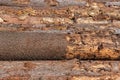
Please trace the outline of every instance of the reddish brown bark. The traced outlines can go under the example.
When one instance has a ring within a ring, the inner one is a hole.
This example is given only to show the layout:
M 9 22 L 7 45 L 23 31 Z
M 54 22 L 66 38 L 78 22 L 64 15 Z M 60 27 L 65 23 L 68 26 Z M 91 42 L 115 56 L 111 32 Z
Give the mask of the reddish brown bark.
M 19 30 L 19 27 L 22 27 L 18 25 L 15 26 L 19 26 L 17 30 L 17 28 L 14 29 L 14 27 L 11 29 L 12 26 L 8 27 L 8 30 L 6 30 L 6 29 L 1 27 L 0 38 L 1 36 L 0 43 L 1 43 L 0 52 L 1 56 L 0 57 L 1 60 L 30 60 L 49 59 L 70 59 L 74 58 L 83 59 L 120 59 L 119 56 L 120 58 L 120 40 L 119 36 L 120 32 L 118 28 L 100 25 L 88 25 L 82 24 L 84 25 L 68 26 L 66 30 L 64 30 L 58 31 L 58 30 L 54 28 L 50 30 L 49 31 L 50 27 L 46 30 L 41 31 L 41 29 L 37 29 L 33 28 L 33 29 L 29 27 L 24 29 Z M 2 26 L 4 27 L 6 25 Z
M 57 6 L 63 6 L 76 5 L 82 5 L 80 6 L 85 5 L 86 2 L 84 1 L 77 1 L 73 0 L 69 1 L 70 0 L 63 0 L 65 1 L 61 0 L 3 0 L 5 1 L 0 0 L 0 4 L 3 5 L 16 6 L 36 6 L 40 7 L 47 6 L 54 6 L 52 7 Z
M 1 42 L 0 48 L 1 60 L 28 60 L 33 59 L 37 60 L 42 59 L 71 59 L 75 58 L 82 59 L 120 59 L 120 29 L 119 31 L 120 25 L 119 2 L 108 0 L 107 1 L 101 0 L 100 1 L 96 0 L 88 1 L 90 0 L 70 0 L 17 0 L 0 0 L 0 3 L 6 5 L 12 5 L 10 6 L 0 6 L 1 11 L 0 14 L 0 36 L 2 37 L 0 40 L 0 44 Z M 81 2 L 85 3 L 84 6 L 80 6 Z M 41 7 L 32 7 L 35 6 L 39 6 L 41 3 Z M 25 7 L 19 7 L 21 6 L 27 6 Z M 8 56 L 10 57 L 5 57 Z
M 80 61 L 80 62 L 77 60 L 71 60 L 69 61 L 30 61 L 16 62 L 18 61 L 12 62 L 0 62 L 1 69 L 0 74 L 1 74 L 0 77 L 1 80 L 28 80 L 33 79 L 38 80 L 42 79 L 40 80 L 87 80 L 87 79 L 91 80 L 95 80 L 99 78 L 100 79 L 107 80 L 111 79 L 112 80 L 119 80 L 120 76 L 119 72 L 120 66 L 119 61 Z

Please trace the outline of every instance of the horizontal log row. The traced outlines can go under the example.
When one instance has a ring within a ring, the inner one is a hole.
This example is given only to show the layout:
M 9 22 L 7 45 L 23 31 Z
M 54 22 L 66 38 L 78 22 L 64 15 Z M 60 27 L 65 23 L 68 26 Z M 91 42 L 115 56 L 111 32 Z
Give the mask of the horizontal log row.
M 0 11 L 2 15 L 2 13 L 5 14 L 17 15 L 18 16 L 28 14 L 30 16 L 50 17 L 64 17 L 71 18 L 75 16 L 78 17 L 97 17 L 99 14 L 99 16 L 104 18 L 106 16 L 107 19 L 107 16 L 114 19 L 118 19 L 113 17 L 118 17 L 119 20 L 119 6 L 118 8 L 110 7 L 106 7 L 102 4 L 93 3 L 91 4 L 87 7 L 71 6 L 64 7 L 60 8 L 44 8 L 28 7 L 20 7 L 6 6 L 2 6 L 0 7 L 1 11 Z
M 60 25 L 65 24 L 63 25 L 68 24 L 79 24 L 83 23 L 88 24 L 108 24 L 112 23 L 116 25 L 116 23 L 119 28 L 120 21 L 119 23 L 120 18 L 119 9 L 109 8 L 104 7 L 100 8 L 98 7 L 97 9 L 96 7 L 92 8 L 93 7 L 85 8 L 73 7 L 69 7 L 57 9 L 50 9 L 52 8 L 46 9 L 48 8 L 40 9 L 34 9 L 30 7 L 23 8 L 6 7 L 1 6 L 0 9 L 1 7 L 0 16 L 0 22 L 3 23 L 24 24 L 53 24 Z
M 1 0 L 0 0 L 0 4 L 3 5 L 15 6 L 13 5 L 18 6 L 40 6 L 38 7 L 49 6 L 47 5 L 52 6 L 63 6 L 76 5 L 82 5 L 80 6 L 85 5 L 86 2 L 84 1 L 79 1 L 71 0 L 73 1 L 65 0 L 3 0 L 5 1 Z
M 51 59 L 49 60 L 58 59 L 71 59 L 75 58 L 82 59 L 106 59 L 119 60 L 120 58 L 120 32 L 119 28 L 107 26 L 99 25 L 82 24 L 80 25 L 68 26 L 67 29 L 64 30 L 50 29 L 52 27 L 45 27 L 45 30 L 38 29 L 32 28 L 34 29 L 28 28 L 28 29 L 23 27 L 23 29 L 19 28 L 19 25 L 17 25 L 16 24 L 17 28 L 13 28 L 15 27 L 14 25 L 12 29 L 11 27 L 13 26 L 8 27 L 7 31 L 5 28 L 1 27 L 0 37 L 0 59 L 3 60 L 32 60 Z
M 94 77 L 80 76 L 75 76 L 71 77 L 65 76 L 58 76 L 60 77 L 56 76 L 46 76 L 38 78 L 33 78 L 31 79 L 40 80 L 119 80 L 120 78 L 119 79 L 119 74 L 117 75 L 111 75 L 99 77 Z M 10 77 L 2 79 L 3 80 L 29 80 L 29 78 L 25 77 Z
M 67 30 L 68 31 L 74 31 L 75 32 L 77 28 L 85 28 L 85 30 L 88 26 L 92 26 L 89 28 L 94 28 L 96 25 L 98 29 L 100 27 L 103 31 L 104 27 L 105 29 L 108 28 L 112 30 L 113 28 L 113 31 L 117 31 L 114 33 L 119 34 L 119 27 L 120 29 L 119 21 L 116 21 L 114 22 L 107 24 L 108 23 L 104 24 L 99 24 L 97 23 L 93 24 L 91 23 L 87 24 L 89 23 L 84 24 L 80 23 L 82 24 L 70 24 L 72 25 L 68 24 L 60 24 L 62 25 L 58 24 L 23 24 L 9 23 L 0 23 L 0 31 L 37 31 L 41 30 L 45 31 L 50 30 L 65 31 Z
M 72 6 L 76 5 L 80 6 L 84 6 L 88 3 L 86 2 L 92 2 L 88 0 L 70 0 L 72 1 L 66 0 L 3 0 L 5 1 L 1 0 L 0 0 L 0 4 L 2 5 L 17 6 L 35 6 L 39 7 L 48 6 L 54 6 L 52 7 L 57 6 L 58 7 L 59 5 L 59 7 L 63 6 L 61 7 L 66 6 Z M 93 0 L 91 1 L 98 2 L 104 2 L 106 6 L 120 6 L 120 2 L 118 2 L 119 0 L 114 1 L 110 0 Z
M 17 17 L 10 15 L 3 15 L 0 17 L 4 20 L 3 23 L 10 23 L 23 24 L 73 24 L 73 21 L 67 18 L 63 18 L 55 17 L 57 18 L 43 17 L 30 17 L 26 15 L 18 17 Z
M 119 75 L 120 69 L 120 65 L 119 61 L 83 61 L 76 60 L 72 60 L 68 61 L 21 61 L 23 62 L 19 61 L 20 62 L 16 61 L 15 62 L 9 61 L 2 62 L 1 60 L 0 65 L 1 69 L 0 70 L 0 80 L 89 80 L 119 80 L 120 78 L 120 73 Z
M 53 18 L 55 17 L 31 17 L 27 15 L 19 16 L 20 17 L 9 15 L 0 15 L 1 17 L 0 16 L 0 21 L 1 23 L 5 23 L 20 24 L 34 24 L 38 25 L 41 24 L 45 24 L 50 25 L 48 24 L 59 25 L 63 25 L 70 24 L 68 25 L 75 24 L 105 24 L 103 25 L 107 24 L 111 24 L 118 25 L 115 27 L 120 27 L 120 21 L 115 19 L 113 20 L 95 20 L 92 18 L 91 17 L 85 18 L 84 17 L 76 19 L 75 20 L 63 17 L 64 18 L 58 17 Z

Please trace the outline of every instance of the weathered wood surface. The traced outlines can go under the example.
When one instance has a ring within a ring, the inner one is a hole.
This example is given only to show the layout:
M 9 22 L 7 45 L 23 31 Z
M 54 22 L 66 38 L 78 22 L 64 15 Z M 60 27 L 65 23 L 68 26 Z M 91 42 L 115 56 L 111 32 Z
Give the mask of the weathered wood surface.
M 5 1 L 1 0 L 0 0 L 0 4 L 2 5 L 13 6 L 29 6 L 44 7 L 49 7 L 47 6 L 56 7 L 71 6 L 77 6 L 75 5 L 80 6 L 84 6 L 89 2 L 93 2 L 93 1 L 96 2 L 102 2 L 103 3 L 107 6 L 120 6 L 119 0 L 114 0 L 116 1 L 110 0 L 91 0 L 91 1 L 89 0 L 3 0 Z
M 0 38 L 0 44 L 1 42 L 0 48 L 1 60 L 30 60 L 51 59 L 71 59 L 75 58 L 82 59 L 110 59 L 119 60 L 120 58 L 120 16 L 119 12 L 120 12 L 119 0 L 113 0 L 115 1 L 109 0 L 0 0 Z M 51 33 L 52 31 L 54 32 L 55 30 L 55 33 Z
M 66 48 L 67 42 L 65 38 L 65 34 L 64 32 L 52 31 L 34 31 L 18 32 L 14 31 L 16 32 L 3 31 L 5 32 L 0 32 L 0 60 L 31 60 L 48 59 L 60 59 L 64 58 L 64 56 L 66 52 Z
M 71 60 L 69 61 L 21 61 L 17 61 L 13 62 L 11 61 L 7 62 L 9 61 L 2 62 L 1 60 L 0 65 L 1 69 L 0 70 L 0 80 L 89 80 L 108 80 L 119 80 L 120 78 L 120 62 L 118 61 L 83 61 L 75 60 Z
M 120 61 L 111 61 L 113 60 L 120 60 L 120 4 L 120 0 L 0 0 L 0 61 L 0 80 L 120 80 Z M 100 61 L 93 61 L 95 60 L 102 60 Z M 104 60 L 110 60 L 110 61 L 102 61 Z M 33 61 L 37 59 L 39 61 Z M 85 61 L 79 61 L 81 60 L 87 60 Z
M 66 0 L 3 0 L 5 1 L 1 0 L 0 0 L 0 4 L 3 5 L 16 6 L 35 6 L 39 7 L 50 6 L 66 6 L 77 5 L 81 5 L 82 6 L 86 4 L 86 2 L 84 1 L 70 0 L 72 1 Z
M 106 7 L 101 3 L 90 3 L 87 8 L 85 5 L 84 7 L 74 6 L 70 6 L 69 8 L 69 6 L 61 8 L 41 8 L 25 7 L 16 7 L 10 6 L 12 7 L 4 6 L 0 6 L 1 11 L 0 12 L 0 16 L 1 20 L 0 22 L 8 23 L 31 24 L 59 24 L 57 25 L 65 24 L 63 25 L 68 24 L 78 24 L 85 23 L 92 24 L 90 23 L 95 24 L 109 24 L 111 22 L 116 21 L 116 22 L 120 20 L 120 13 L 119 15 L 120 10 L 119 7 Z M 120 22 L 119 23 L 120 25 Z
M 45 27 L 44 26 L 45 30 L 29 28 L 29 25 L 27 28 L 25 27 L 22 28 L 20 25 L 15 25 L 18 27 L 12 26 L 8 26 L 8 29 L 3 27 L 8 24 L 3 24 L 1 28 L 0 37 L 1 37 L 0 40 L 0 59 L 3 60 L 34 60 L 49 59 L 53 60 L 54 59 L 71 59 L 75 58 L 82 59 L 114 59 L 112 60 L 118 59 L 119 61 L 120 57 L 120 32 L 119 28 L 115 27 L 111 27 L 102 25 L 82 24 L 80 25 L 68 26 L 67 29 L 63 30 L 61 30 L 54 28 L 57 26 L 53 26 L 53 28 L 49 27 Z M 20 29 L 18 28 L 21 27 Z

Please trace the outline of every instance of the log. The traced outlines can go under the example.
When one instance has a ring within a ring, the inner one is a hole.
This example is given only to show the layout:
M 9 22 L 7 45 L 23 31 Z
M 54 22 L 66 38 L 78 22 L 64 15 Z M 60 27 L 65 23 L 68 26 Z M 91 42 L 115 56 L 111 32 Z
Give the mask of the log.
M 59 59 L 57 60 L 64 59 L 71 59 L 75 58 L 82 59 L 94 59 L 98 60 L 102 59 L 102 60 L 106 59 L 111 60 L 119 60 L 120 58 L 120 29 L 116 27 L 110 27 L 105 25 L 83 24 L 71 26 L 69 26 L 64 30 L 58 30 L 57 27 L 59 26 L 54 26 L 53 30 L 51 27 L 45 28 L 45 30 L 38 29 L 32 28 L 32 30 L 29 24 L 27 28 L 24 29 L 24 28 L 19 30 L 20 26 L 22 28 L 21 25 L 16 25 L 15 30 L 14 28 L 14 24 L 13 27 L 9 26 L 5 28 L 6 23 L 3 27 L 0 27 L 0 45 L 0 60 L 50 60 Z
M 73 24 L 73 21 L 72 20 L 68 18 L 63 18 L 57 17 L 53 18 L 55 17 L 34 17 L 26 15 L 19 16 L 5 15 L 7 14 L 3 15 L 0 15 L 1 17 L 4 21 L 1 23 L 10 23 L 23 24 Z
M 6 0 L 2 1 L 4 0 L 0 0 L 0 4 L 2 5 L 13 6 L 31 6 L 40 7 L 51 6 L 55 7 L 53 6 L 60 6 L 61 7 L 66 6 L 70 6 L 77 5 L 82 6 L 86 4 L 86 2 L 84 1 L 80 1 L 70 0 L 72 1 L 66 0 Z
M 16 31 L 9 32 L 11 31 L 1 31 L 0 34 L 0 60 L 31 60 L 48 59 L 62 59 L 64 57 L 66 50 L 65 51 L 67 43 L 66 42 L 65 38 L 65 34 L 64 32 L 50 31 L 26 31 L 20 32 L 22 31 L 18 32 L 20 31 L 16 32 Z
M 26 24 L 44 24 L 42 23 L 47 24 L 71 24 L 88 23 L 93 23 L 98 24 L 96 23 L 103 24 L 108 24 L 114 20 L 120 21 L 118 20 L 120 20 L 120 16 L 119 12 L 120 10 L 117 8 L 101 6 L 98 4 L 92 4 L 88 7 L 81 7 L 81 8 L 77 6 L 72 7 L 56 8 L 52 9 L 54 8 L 41 8 L 43 9 L 39 8 L 25 7 L 20 8 L 22 7 L 12 7 L 0 6 L 1 11 L 0 18 L 3 19 L 3 22 L 11 23 Z
M 105 24 L 103 25 L 108 24 L 110 24 L 115 22 L 116 19 L 116 22 L 119 21 L 120 17 L 114 16 L 115 17 L 111 16 L 111 19 L 107 20 L 105 20 L 105 18 L 100 20 L 96 17 L 97 20 L 95 20 L 91 17 L 87 17 L 87 18 L 84 17 L 75 19 L 75 20 L 70 19 L 72 18 L 60 17 L 35 17 L 26 15 L 16 16 L 4 14 L 5 15 L 0 15 L 1 21 L 2 19 L 1 23 L 5 23 L 20 24 L 31 24 L 29 25 L 33 24 L 33 25 L 37 24 L 35 25 L 44 24 L 50 25 L 48 24 L 59 25 L 63 25 L 70 24 L 68 25 L 81 24 Z M 114 22 L 110 21 L 113 20 L 114 20 Z
M 14 61 L 0 61 L 0 68 L 1 66 L 0 75 L 0 80 L 33 80 L 94 80 L 98 79 L 115 80 L 119 80 L 120 78 L 120 62 L 118 61 L 81 61 L 74 59 L 76 60 L 62 61 Z
M 110 0 L 90 0 L 92 1 L 86 0 L 70 0 L 72 1 L 66 0 L 3 0 L 5 1 L 1 0 L 0 1 L 0 5 L 9 6 L 18 6 L 23 7 L 27 6 L 40 7 L 58 7 L 73 6 L 86 6 L 86 4 L 90 2 L 91 4 L 91 2 L 104 3 L 105 6 L 120 6 L 120 4 L 119 0 L 114 0 L 116 1 Z

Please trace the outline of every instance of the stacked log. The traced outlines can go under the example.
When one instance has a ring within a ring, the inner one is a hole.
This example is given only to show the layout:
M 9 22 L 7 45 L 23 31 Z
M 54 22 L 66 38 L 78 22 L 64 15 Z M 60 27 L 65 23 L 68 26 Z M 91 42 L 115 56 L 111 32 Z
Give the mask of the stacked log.
M 118 32 L 119 32 L 119 29 L 105 26 L 106 27 L 102 26 L 86 25 L 77 25 L 70 28 L 69 27 L 69 31 L 64 31 L 50 30 L 44 31 L 40 30 L 26 31 L 28 30 L 22 31 L 1 31 L 0 34 L 1 39 L 0 40 L 0 52 L 1 54 L 0 59 L 3 60 L 32 60 L 49 59 L 53 60 L 54 59 L 71 59 L 75 58 L 82 59 L 106 59 L 119 60 L 120 54 L 120 40 Z
M 120 65 L 119 61 L 88 61 L 70 60 L 68 61 L 25 61 L 19 62 L 21 61 L 11 62 L 7 62 L 9 61 L 4 62 L 0 62 L 1 70 L 0 75 L 1 73 L 0 78 L 2 80 L 89 80 L 119 80 L 120 78 Z

